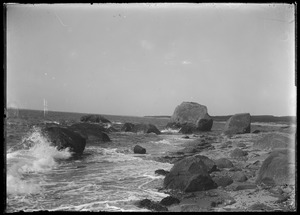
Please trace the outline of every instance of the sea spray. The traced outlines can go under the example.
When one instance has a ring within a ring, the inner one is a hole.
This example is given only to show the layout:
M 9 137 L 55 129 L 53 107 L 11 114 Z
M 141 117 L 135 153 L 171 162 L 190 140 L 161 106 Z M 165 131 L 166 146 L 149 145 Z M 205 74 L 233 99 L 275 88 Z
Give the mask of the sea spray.
M 40 173 L 46 172 L 58 166 L 58 160 L 62 160 L 70 158 L 71 154 L 68 148 L 64 150 L 58 151 L 56 147 L 52 146 L 46 137 L 43 136 L 40 129 L 35 126 L 23 139 L 21 143 L 18 147 L 8 151 L 7 156 L 7 194 L 22 194 L 35 193 L 40 192 L 41 188 L 39 184 L 42 183 L 41 177 L 35 178 L 36 177 L 26 177 L 26 175 L 31 174 L 29 175 L 34 176 Z

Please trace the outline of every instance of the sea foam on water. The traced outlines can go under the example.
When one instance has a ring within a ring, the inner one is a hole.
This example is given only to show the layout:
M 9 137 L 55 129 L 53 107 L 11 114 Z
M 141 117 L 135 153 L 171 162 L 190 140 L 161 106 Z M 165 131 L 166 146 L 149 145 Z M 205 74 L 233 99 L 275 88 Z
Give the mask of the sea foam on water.
M 40 177 L 38 182 L 34 177 L 29 177 L 40 173 L 48 171 L 58 166 L 57 160 L 63 159 L 67 159 L 71 157 L 71 153 L 68 148 L 59 152 L 56 147 L 52 146 L 51 145 L 47 138 L 43 136 L 39 128 L 35 128 L 22 140 L 22 148 L 12 152 L 8 151 L 7 156 L 7 194 L 31 193 L 35 193 L 40 192 L 40 188 L 39 184 L 41 179 Z

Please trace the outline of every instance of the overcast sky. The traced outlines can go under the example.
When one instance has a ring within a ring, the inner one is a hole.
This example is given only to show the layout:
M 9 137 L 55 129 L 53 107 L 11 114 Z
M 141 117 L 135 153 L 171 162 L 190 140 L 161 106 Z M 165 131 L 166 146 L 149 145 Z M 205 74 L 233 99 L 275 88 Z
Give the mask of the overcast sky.
M 295 115 L 296 101 L 295 72 L 295 33 L 294 6 L 290 4 L 138 4 L 82 4 L 20 5 L 7 5 L 7 106 L 30 109 L 43 109 L 45 98 L 49 110 L 73 112 L 139 116 L 148 115 L 172 115 L 175 107 L 184 101 L 192 101 L 207 106 L 209 115 L 228 115 L 247 112 L 253 115 L 269 114 L 278 116 Z

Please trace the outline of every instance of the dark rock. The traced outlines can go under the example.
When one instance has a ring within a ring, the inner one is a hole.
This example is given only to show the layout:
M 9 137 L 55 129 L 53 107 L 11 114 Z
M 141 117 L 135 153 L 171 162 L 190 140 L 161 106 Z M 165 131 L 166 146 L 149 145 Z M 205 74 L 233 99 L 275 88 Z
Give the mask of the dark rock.
M 268 149 L 283 148 L 287 148 L 291 146 L 292 140 L 289 136 L 288 134 L 282 133 L 268 133 L 263 136 L 263 137 L 259 139 L 253 144 L 253 148 L 260 149 Z
M 82 116 L 80 119 L 80 121 L 85 122 L 100 123 L 112 123 L 109 120 L 100 115 L 84 115 L 86 116 Z
M 217 187 L 217 186 L 208 173 L 206 165 L 200 160 L 194 157 L 187 157 L 175 163 L 170 172 L 164 179 L 164 188 L 169 189 L 177 189 L 186 192 L 202 191 L 212 189 Z
M 256 183 L 260 183 L 268 178 L 270 178 L 267 180 L 272 180 L 274 181 L 276 185 L 291 184 L 295 184 L 295 152 L 294 150 L 282 149 L 277 149 L 272 152 L 263 162 L 261 167 L 260 167 L 256 181 Z
M 221 158 L 217 160 L 215 160 L 215 162 L 218 168 L 229 168 L 233 167 L 233 165 L 231 161 L 225 158 Z
M 258 130 L 255 130 L 251 133 L 260 133 L 262 131 Z
M 191 137 L 187 136 L 183 136 L 182 138 L 185 139 L 189 139 Z
M 233 158 L 240 158 L 245 156 L 249 154 L 248 153 L 238 148 L 234 149 L 230 154 L 230 156 Z
M 171 122 L 173 126 L 177 125 L 176 126 L 180 125 L 180 128 L 181 126 L 189 124 L 189 126 L 182 131 L 189 131 L 194 129 L 195 127 L 197 131 L 210 131 L 213 124 L 213 122 L 212 118 L 208 115 L 207 111 L 207 107 L 194 102 L 184 102 L 180 104 L 180 105 L 176 107 L 174 112 L 170 120 L 170 124 Z M 194 125 L 195 126 L 190 126 L 190 125 Z
M 157 169 L 159 170 L 155 170 L 155 174 L 166 176 L 169 172 L 170 171 L 166 171 L 162 169 Z
M 197 131 L 196 125 L 195 125 L 191 123 L 187 123 L 187 124 L 182 125 L 181 130 L 180 128 L 179 133 L 186 134 L 191 134 Z
M 53 146 L 57 147 L 58 150 L 63 150 L 61 149 L 69 148 L 71 152 L 73 152 L 76 154 L 82 154 L 85 148 L 86 144 L 86 140 L 80 135 L 64 127 L 52 126 L 47 126 L 42 129 L 42 133 L 47 137 Z
M 91 140 L 95 140 L 103 142 L 109 142 L 111 141 L 107 133 L 106 132 L 107 130 L 102 126 L 97 124 L 83 123 L 76 123 L 69 126 L 67 128 L 79 134 L 86 139 Z
M 134 132 L 139 133 L 137 132 L 146 133 L 153 133 L 158 134 L 162 133 L 157 129 L 157 127 L 151 124 L 135 124 L 133 128 L 132 127 L 132 132 Z
M 174 197 L 170 196 L 163 198 L 160 202 L 161 205 L 165 206 L 169 206 L 173 204 L 179 204 L 180 202 L 180 200 Z
M 138 203 L 138 207 L 140 207 L 148 209 L 148 210 L 161 212 L 162 211 L 168 211 L 168 209 L 164 206 L 163 206 L 158 203 L 152 201 L 148 199 L 144 199 L 139 202 Z
M 134 126 L 134 124 L 132 123 L 125 123 L 121 129 L 121 131 L 126 132 L 131 132 Z
M 135 146 L 133 151 L 135 152 L 133 153 L 140 154 L 145 154 L 146 153 L 146 149 L 138 145 Z
M 225 187 L 233 183 L 233 181 L 230 177 L 222 176 L 220 177 L 213 177 L 213 181 L 216 182 L 217 185 L 220 186 Z
M 228 119 L 224 128 L 224 134 L 228 135 L 239 134 L 250 133 L 251 121 L 251 117 L 249 113 L 244 113 L 240 114 L 236 114 L 231 117 Z
M 235 172 L 232 177 L 233 177 L 234 181 L 240 182 L 244 182 L 247 181 L 248 178 L 246 176 L 243 172 Z

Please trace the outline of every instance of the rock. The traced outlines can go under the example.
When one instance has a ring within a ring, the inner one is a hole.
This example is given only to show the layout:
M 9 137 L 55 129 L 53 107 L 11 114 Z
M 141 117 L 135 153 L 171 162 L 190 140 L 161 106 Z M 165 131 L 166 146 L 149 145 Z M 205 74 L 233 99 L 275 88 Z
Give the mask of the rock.
M 241 172 L 235 172 L 232 177 L 234 181 L 240 182 L 244 182 L 248 180 L 248 179 L 244 173 L 240 171 Z
M 170 120 L 170 125 L 181 127 L 185 125 L 186 126 L 188 127 L 183 130 L 184 131 L 189 131 L 194 129 L 194 128 L 198 131 L 210 131 L 212 127 L 213 123 L 213 122 L 212 118 L 208 115 L 207 108 L 206 106 L 193 102 L 183 102 L 178 106 L 176 107 L 174 112 Z
M 191 123 L 187 123 L 187 124 L 182 125 L 181 130 L 180 128 L 179 133 L 186 134 L 191 134 L 197 131 L 197 129 L 196 125 L 195 125 Z
M 268 179 L 269 180 L 273 180 L 276 185 L 291 184 L 295 184 L 295 152 L 294 150 L 284 149 L 276 149 L 263 161 L 262 165 L 259 170 L 256 181 L 257 184 L 259 184 L 264 180 Z
M 85 122 L 100 123 L 112 123 L 109 120 L 100 115 L 85 115 L 81 117 L 80 120 L 80 121 Z
M 233 158 L 240 158 L 245 156 L 249 154 L 248 153 L 238 148 L 234 149 L 230 154 L 230 156 Z
M 186 136 L 181 137 L 184 139 L 189 139 L 190 137 L 186 135 Z
M 138 145 L 135 146 L 133 151 L 135 152 L 133 153 L 140 154 L 145 154 L 146 153 L 146 149 Z
M 236 114 L 229 118 L 226 123 L 224 129 L 223 133 L 227 135 L 239 134 L 250 133 L 251 121 L 251 117 L 249 113 L 243 113 L 239 114 Z
M 107 130 L 102 126 L 97 124 L 83 123 L 75 123 L 70 126 L 66 127 L 69 129 L 75 132 L 76 132 L 88 140 L 95 140 L 103 142 L 109 142 L 111 141 L 107 133 L 106 132 Z
M 217 185 L 220 186 L 225 187 L 233 183 L 233 181 L 230 177 L 222 176 L 220 177 L 213 177 L 213 181 L 216 182 Z
M 162 169 L 157 169 L 159 170 L 155 170 L 155 174 L 166 176 L 168 173 L 169 175 L 169 171 L 166 171 Z
M 181 128 L 181 127 L 180 123 L 172 122 L 168 122 L 166 126 L 165 127 L 166 129 L 170 129 L 177 130 Z
M 289 135 L 285 133 L 281 133 L 277 132 L 278 133 L 268 133 L 264 135 L 253 144 L 253 148 L 260 149 L 269 149 L 267 150 L 278 148 L 287 148 L 291 146 L 292 140 L 289 136 Z
M 134 124 L 132 123 L 125 123 L 121 129 L 121 131 L 126 132 L 131 132 L 134 126 Z
M 131 131 L 137 133 L 153 133 L 158 134 L 162 133 L 157 129 L 157 127 L 151 124 L 135 124 Z
M 256 133 L 254 134 L 259 133 L 262 131 L 258 130 L 255 130 L 251 133 Z
M 177 189 L 185 192 L 189 192 L 202 191 L 212 189 L 217 187 L 216 183 L 213 181 L 208 173 L 208 170 L 205 164 L 200 160 L 195 157 L 187 157 L 175 163 L 170 172 L 164 179 L 164 188 L 169 189 Z
M 216 163 L 212 160 L 205 156 L 201 155 L 194 155 L 195 158 L 200 160 L 206 165 L 208 173 L 215 172 L 213 171 L 218 171 Z
M 241 142 L 239 142 L 238 144 L 237 142 L 237 147 L 246 147 L 246 144 Z
M 144 199 L 139 202 L 138 203 L 138 207 L 146 208 L 147 209 L 153 211 L 159 211 L 157 212 L 164 211 L 168 211 L 168 209 L 167 208 L 163 206 L 158 203 L 152 201 L 148 199 Z
M 217 160 L 215 160 L 215 162 L 217 166 L 217 167 L 222 169 L 223 168 L 229 168 L 233 167 L 233 165 L 231 161 L 225 158 L 221 158 Z
M 265 211 L 272 210 L 272 208 L 262 203 L 256 203 L 252 205 L 246 210 L 251 211 Z
M 233 183 L 229 186 L 226 188 L 231 189 L 234 191 L 244 190 L 249 189 L 255 189 L 257 188 L 256 184 L 249 183 L 245 182 L 235 182 Z
M 161 205 L 165 206 L 169 206 L 173 204 L 179 204 L 180 202 L 180 200 L 174 197 L 170 196 L 163 198 L 160 202 Z
M 61 149 L 69 148 L 71 152 L 75 153 L 76 154 L 82 154 L 85 148 L 86 144 L 86 140 L 80 135 L 64 127 L 54 126 L 47 126 L 42 129 L 42 133 L 47 137 L 53 146 L 57 147 L 58 150 L 63 150 Z

